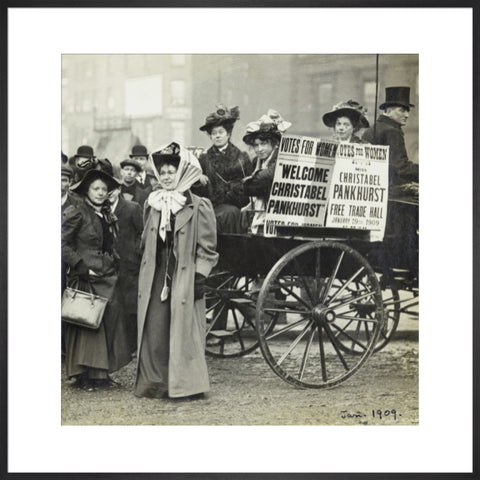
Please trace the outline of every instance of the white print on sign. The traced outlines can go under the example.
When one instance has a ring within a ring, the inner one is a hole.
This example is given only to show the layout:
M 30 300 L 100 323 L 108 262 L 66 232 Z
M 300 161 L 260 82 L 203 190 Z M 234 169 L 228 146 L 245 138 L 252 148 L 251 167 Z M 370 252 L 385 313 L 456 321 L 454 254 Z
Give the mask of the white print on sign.
M 357 144 L 340 144 L 336 153 L 335 167 L 333 172 L 325 227 L 371 230 L 370 241 L 382 241 L 384 234 L 386 222 L 388 199 L 388 169 L 389 147 Z
M 319 139 L 292 135 L 283 137 L 280 143 L 275 172 L 269 198 L 266 207 L 266 219 L 264 232 L 265 236 L 276 236 L 276 226 L 299 227 L 319 227 L 324 226 L 335 155 L 339 143 L 324 141 Z

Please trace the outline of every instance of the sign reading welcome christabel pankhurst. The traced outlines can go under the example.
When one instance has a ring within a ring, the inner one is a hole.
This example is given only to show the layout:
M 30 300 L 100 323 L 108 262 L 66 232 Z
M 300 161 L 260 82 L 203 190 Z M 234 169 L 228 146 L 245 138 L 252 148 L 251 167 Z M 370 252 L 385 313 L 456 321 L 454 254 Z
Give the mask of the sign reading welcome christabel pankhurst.
M 276 236 L 276 226 L 299 227 L 315 227 L 324 226 L 330 186 L 338 143 L 314 138 L 295 135 L 284 135 L 280 142 L 275 172 L 269 199 L 266 206 L 265 236 Z
M 325 226 L 328 227 L 370 230 L 370 241 L 379 241 L 383 240 L 386 222 L 388 199 L 388 169 L 389 147 L 385 146 L 349 143 L 340 143 L 337 148 L 334 171 L 332 177 Z
M 371 230 L 370 241 L 379 241 L 383 239 L 386 218 L 388 195 L 388 147 L 372 145 L 348 143 L 340 143 L 336 141 L 295 135 L 286 135 L 281 138 L 274 177 L 266 211 L 265 236 L 276 236 L 276 226 L 301 227 L 326 227 Z

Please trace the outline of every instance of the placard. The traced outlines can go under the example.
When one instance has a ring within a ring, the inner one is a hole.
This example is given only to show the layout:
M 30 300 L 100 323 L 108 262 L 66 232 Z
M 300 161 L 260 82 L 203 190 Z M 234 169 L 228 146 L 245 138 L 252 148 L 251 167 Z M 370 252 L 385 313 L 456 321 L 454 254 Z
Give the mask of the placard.
M 371 230 L 370 241 L 383 241 L 386 221 L 388 200 L 388 169 L 389 147 L 385 146 L 347 143 L 340 143 L 336 152 L 335 167 L 333 173 L 325 225 L 327 227 Z

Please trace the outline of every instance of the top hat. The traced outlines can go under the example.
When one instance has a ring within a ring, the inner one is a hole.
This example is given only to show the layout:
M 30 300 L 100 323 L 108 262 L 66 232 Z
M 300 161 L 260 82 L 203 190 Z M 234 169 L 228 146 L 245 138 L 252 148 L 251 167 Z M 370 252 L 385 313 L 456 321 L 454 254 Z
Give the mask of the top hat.
M 416 105 L 410 104 L 410 87 L 387 87 L 385 90 L 385 102 L 379 106 L 379 109 L 384 110 L 389 106 L 400 106 L 404 107 L 408 110 Z
M 136 157 L 137 156 L 141 156 L 148 157 L 148 153 L 146 147 L 142 145 L 134 145 L 132 148 L 132 153 L 130 154 L 130 158 Z
M 78 146 L 77 153 L 73 156 L 76 157 L 95 158 L 94 151 L 92 147 L 87 145 L 83 145 L 79 147 Z
M 70 188 L 70 190 L 79 193 L 85 193 L 86 186 L 95 180 L 99 179 L 105 182 L 107 185 L 108 192 L 120 187 L 121 185 L 116 179 L 102 170 L 96 169 L 91 169 L 86 172 L 82 179 Z
M 340 117 L 344 116 L 350 119 L 355 129 L 366 128 L 370 126 L 365 114 L 367 110 L 357 102 L 349 99 L 347 102 L 341 102 L 335 105 L 331 111 L 323 115 L 322 119 L 325 125 L 329 127 L 335 127 L 336 120 Z
M 229 127 L 233 128 L 233 124 L 239 119 L 239 110 L 238 106 L 233 107 L 229 109 L 222 104 L 216 105 L 216 110 L 207 116 L 204 125 L 200 127 L 200 131 L 206 131 L 208 132 L 215 127 L 220 126 Z
M 126 159 L 121 162 L 120 161 L 120 166 L 122 169 L 127 166 L 131 166 L 135 168 L 137 172 L 141 172 L 142 169 L 139 163 L 131 156 L 131 158 L 130 159 Z

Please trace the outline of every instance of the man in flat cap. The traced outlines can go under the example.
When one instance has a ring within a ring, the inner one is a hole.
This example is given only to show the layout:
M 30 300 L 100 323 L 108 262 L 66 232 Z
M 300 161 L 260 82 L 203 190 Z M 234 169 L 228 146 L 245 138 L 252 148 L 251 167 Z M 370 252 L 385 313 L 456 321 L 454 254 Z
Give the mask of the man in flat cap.
M 123 183 L 121 187 L 121 193 L 125 199 L 139 203 L 143 210 L 145 201 L 152 190 L 152 188 L 150 184 L 143 186 L 140 183 L 137 179 L 137 176 L 142 172 L 141 166 L 135 158 L 130 158 L 121 162 L 120 164 Z

